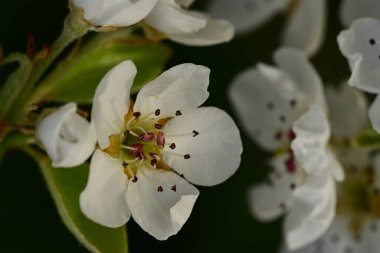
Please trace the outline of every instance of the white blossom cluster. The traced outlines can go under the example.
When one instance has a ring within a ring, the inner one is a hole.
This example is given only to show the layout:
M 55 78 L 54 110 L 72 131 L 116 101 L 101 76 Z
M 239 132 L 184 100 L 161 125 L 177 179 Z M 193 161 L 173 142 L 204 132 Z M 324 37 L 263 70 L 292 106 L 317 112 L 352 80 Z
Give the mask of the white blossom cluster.
M 327 23 L 327 0 L 210 0 L 207 8 L 212 16 L 227 20 L 215 20 L 206 14 L 188 10 L 193 0 L 72 0 L 71 5 L 84 21 L 94 27 L 113 28 L 133 25 L 140 22 L 145 30 L 186 45 L 213 45 L 231 40 L 235 30 L 240 35 L 256 29 L 280 12 L 286 13 L 287 19 L 281 36 L 282 46 L 273 53 L 274 66 L 261 63 L 238 74 L 232 82 L 228 94 L 242 127 L 257 144 L 271 154 L 269 165 L 271 169 L 267 182 L 254 185 L 249 189 L 249 205 L 255 217 L 265 222 L 284 215 L 284 244 L 280 252 L 315 253 L 375 253 L 380 252 L 380 160 L 378 148 L 368 147 L 360 142 L 362 134 L 372 129 L 380 134 L 380 96 L 369 106 L 364 91 L 376 95 L 380 94 L 380 0 L 342 0 L 339 16 L 342 24 L 346 29 L 336 37 L 341 52 L 347 59 L 352 74 L 336 88 L 324 84 L 321 77 L 309 58 L 318 53 L 324 40 Z M 131 99 L 130 92 L 137 70 L 133 61 L 125 60 L 111 69 L 100 82 L 94 95 L 90 122 L 77 113 L 77 104 L 69 103 L 43 118 L 37 127 L 36 135 L 52 161 L 53 167 L 73 167 L 91 158 L 88 182 L 80 197 L 80 209 L 89 219 L 108 227 L 121 227 L 132 217 L 144 230 L 159 240 L 165 240 L 179 231 L 190 215 L 199 193 L 194 185 L 209 186 L 221 183 L 233 175 L 239 166 L 242 147 L 239 130 L 229 115 L 218 108 L 200 106 L 207 100 L 210 70 L 206 67 L 189 63 L 178 65 L 167 70 L 140 90 L 135 100 Z

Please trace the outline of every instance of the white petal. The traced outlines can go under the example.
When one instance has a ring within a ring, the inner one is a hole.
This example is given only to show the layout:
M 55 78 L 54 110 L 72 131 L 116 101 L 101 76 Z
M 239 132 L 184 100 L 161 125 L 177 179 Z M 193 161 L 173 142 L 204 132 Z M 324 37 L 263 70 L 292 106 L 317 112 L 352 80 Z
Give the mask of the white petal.
M 326 0 L 302 0 L 294 11 L 289 20 L 283 34 L 283 45 L 300 49 L 304 51 L 307 55 L 311 55 L 315 54 L 320 47 L 324 38 L 325 27 L 326 23 Z
M 308 101 L 306 97 L 300 92 L 295 83 L 286 73 L 279 69 L 260 64 L 255 68 L 246 70 L 237 77 L 233 82 L 229 93 L 231 101 L 241 119 L 243 126 L 253 139 L 265 149 L 271 150 L 281 146 L 286 142 L 289 142 L 288 135 L 292 123 L 307 109 Z
M 337 216 L 333 221 L 328 230 L 321 238 L 305 247 L 294 251 L 283 249 L 282 253 L 314 253 L 318 252 L 323 253 L 327 253 L 350 252 L 361 253 L 378 252 L 376 251 L 358 251 L 358 242 L 350 232 L 349 223 L 349 219 L 343 216 Z
M 370 108 L 368 112 L 369 118 L 372 126 L 379 134 L 380 132 L 380 97 L 378 94 L 377 96 Z
M 173 172 L 169 172 L 164 170 L 154 170 L 144 167 L 140 167 L 136 175 L 138 179 L 137 182 L 129 184 L 127 192 L 127 201 L 132 213 L 133 219 L 147 232 L 159 240 L 165 240 L 172 235 L 176 234 L 182 227 L 190 215 L 195 202 L 200 192 L 193 186 Z M 161 192 L 159 188 L 163 190 Z
M 207 22 L 206 26 L 202 29 L 198 31 L 191 33 L 168 33 L 167 36 L 172 40 L 176 42 L 191 46 L 208 46 L 226 42 L 230 41 L 234 35 L 234 29 L 232 25 L 226 20 L 215 20 L 205 14 L 192 12 L 194 16 L 195 14 L 197 17 L 205 19 Z
M 47 116 L 37 125 L 36 132 L 36 136 L 42 143 L 52 161 L 53 167 L 73 167 L 79 165 L 89 158 L 95 148 L 96 136 L 94 126 L 85 119 L 76 113 L 77 108 L 75 103 L 70 103 L 61 107 L 56 111 Z
M 84 11 L 84 16 L 91 24 L 99 26 L 113 26 L 118 27 L 129 26 L 134 24 L 140 21 L 148 15 L 152 10 L 156 4 L 158 0 L 139 0 L 135 1 L 125 0 L 99 0 L 95 1 L 91 0 L 74 0 L 75 5 L 81 7 Z
M 301 51 L 295 49 L 287 48 L 281 48 L 274 53 L 274 59 L 277 64 L 279 68 L 286 72 L 294 81 L 296 85 L 298 90 L 299 90 L 308 97 L 309 104 L 318 104 L 321 108 L 326 109 L 326 105 L 325 96 L 323 89 L 323 83 L 317 71 L 310 62 L 307 58 L 305 54 Z
M 319 106 L 314 105 L 310 107 L 309 111 L 293 124 L 293 131 L 295 132 L 296 138 L 292 141 L 291 146 L 297 160 L 307 173 L 314 173 L 323 169 L 329 164 L 329 156 L 327 150 L 327 145 L 330 135 L 330 128 L 325 114 Z
M 204 66 L 187 63 L 175 66 L 161 74 L 160 76 L 143 87 L 138 94 L 136 100 L 134 107 L 134 111 L 138 111 L 145 115 L 153 112 L 158 108 L 161 112 L 161 116 L 174 115 L 177 110 L 179 110 L 183 113 L 196 108 L 206 101 L 209 94 L 207 90 L 209 83 L 209 78 L 210 70 Z
M 240 163 L 240 156 L 242 152 L 242 145 L 239 132 L 231 117 L 223 111 L 219 109 L 210 107 L 200 108 L 172 119 L 165 126 L 163 130 L 167 143 L 175 143 L 176 147 L 174 150 L 168 148 L 169 144 L 164 148 L 163 155 L 163 159 L 168 165 L 181 174 L 189 181 L 196 184 L 209 186 L 223 182 L 235 172 Z M 191 155 L 188 160 L 183 157 L 187 154 Z M 199 133 L 194 135 L 193 130 Z
M 376 93 L 380 93 L 380 62 L 379 58 L 380 46 L 380 20 L 368 18 L 363 18 L 355 21 L 349 29 L 341 32 L 338 37 L 338 44 L 343 55 L 348 59 L 352 73 L 348 83 L 350 85 L 369 92 Z
M 128 184 L 128 179 L 123 171 L 122 162 L 118 159 L 112 158 L 107 154 L 99 150 L 96 150 L 91 161 L 88 181 L 86 187 L 80 196 L 80 206 L 82 211 L 87 217 L 95 222 L 108 227 L 113 227 L 113 228 L 121 226 L 129 220 L 131 214 L 125 197 Z
M 368 106 L 366 98 L 364 94 L 353 88 L 344 83 L 338 88 L 327 87 L 326 91 L 326 95 L 329 107 L 330 119 L 332 130 L 333 135 L 339 137 L 346 137 L 348 138 L 353 136 L 363 129 L 368 125 L 368 118 L 367 114 Z
M 293 206 L 285 220 L 285 234 L 287 246 L 290 250 L 295 250 L 315 241 L 324 234 L 330 225 L 335 215 L 336 201 L 335 183 L 327 170 L 316 173 L 309 174 L 308 178 L 304 185 L 298 188 L 294 192 L 294 202 Z
M 119 64 L 110 70 L 103 78 L 97 88 L 95 94 L 93 101 L 92 116 L 93 122 L 94 120 L 98 141 L 101 149 L 106 148 L 109 144 L 109 137 L 114 134 L 119 134 L 122 132 L 124 124 L 124 115 L 128 112 L 130 100 L 130 89 L 137 71 L 135 66 L 132 61 L 127 60 Z
M 263 221 L 275 219 L 291 208 L 293 201 L 293 190 L 301 184 L 303 179 L 298 168 L 292 172 L 287 171 L 286 161 L 290 157 L 287 155 L 276 156 L 272 161 L 271 165 L 274 170 L 271 174 L 269 182 L 254 186 L 250 189 L 249 196 L 249 200 L 252 213 L 259 219 Z
M 207 9 L 209 13 L 217 18 L 221 18 L 229 20 L 233 25 L 235 29 L 238 34 L 250 31 L 262 25 L 271 18 L 283 9 L 291 1 L 287 0 L 233 0 L 235 1 L 227 0 L 213 0 L 208 3 Z
M 377 0 L 343 0 L 340 9 L 340 18 L 343 24 L 347 27 L 351 26 L 352 22 L 356 20 L 357 19 L 364 17 L 371 17 L 375 18 L 380 19 L 380 2 Z
M 152 12 L 143 20 L 148 23 L 148 24 L 164 34 L 181 33 L 193 33 L 198 31 L 202 29 L 206 26 L 207 21 L 202 17 L 195 15 L 191 12 L 184 10 L 178 5 L 173 1 L 164 1 L 160 0 L 154 8 Z

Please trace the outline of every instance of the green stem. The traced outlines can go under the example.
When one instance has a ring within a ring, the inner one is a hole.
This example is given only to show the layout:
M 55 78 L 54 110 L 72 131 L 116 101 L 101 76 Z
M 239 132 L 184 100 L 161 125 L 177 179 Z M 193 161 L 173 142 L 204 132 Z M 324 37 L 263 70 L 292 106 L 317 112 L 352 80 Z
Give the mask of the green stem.
M 24 87 L 23 92 L 15 102 L 12 108 L 12 114 L 10 114 L 10 121 L 13 123 L 17 123 L 23 120 L 26 112 L 29 105 L 27 102 L 30 95 L 35 85 L 41 78 L 48 68 L 52 63 L 62 52 L 69 44 L 89 31 L 89 25 L 81 19 L 74 13 L 70 12 L 66 19 L 65 19 L 63 31 L 57 40 L 53 44 L 47 56 L 37 62 L 33 67 L 30 77 Z
M 372 150 L 376 150 L 380 149 L 380 134 L 371 129 L 368 129 L 361 132 L 352 140 L 352 144 L 357 147 Z

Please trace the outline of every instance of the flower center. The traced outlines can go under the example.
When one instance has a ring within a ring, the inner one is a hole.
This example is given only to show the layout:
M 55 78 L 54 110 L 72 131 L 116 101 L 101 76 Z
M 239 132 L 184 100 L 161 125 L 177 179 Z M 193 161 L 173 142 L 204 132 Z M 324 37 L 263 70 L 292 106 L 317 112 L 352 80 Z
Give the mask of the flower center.
M 350 171 L 346 171 L 346 179 L 338 188 L 338 197 L 337 212 L 346 214 L 351 217 L 351 221 L 350 226 L 354 235 L 360 235 L 364 225 L 367 221 L 379 218 L 380 216 L 380 190 L 373 186 L 373 184 L 375 173 L 372 169 L 360 170 L 351 169 Z
M 182 116 L 181 110 L 177 110 L 173 115 L 162 115 L 160 108 L 143 116 L 140 112 L 133 112 L 131 108 L 130 110 L 124 117 L 124 127 L 121 133 L 110 136 L 109 140 L 110 144 L 104 151 L 113 157 L 120 159 L 124 172 L 131 181 L 136 183 L 138 179 L 136 175 L 139 167 L 142 166 L 153 169 L 162 169 L 170 171 L 173 169 L 165 164 L 162 158 L 162 154 L 181 156 L 184 159 L 190 159 L 191 155 L 189 154 L 179 154 L 175 152 L 176 147 L 176 143 L 169 143 L 165 141 L 163 129 L 166 123 L 174 117 Z M 194 137 L 200 134 L 195 130 L 188 134 Z M 163 150 L 166 145 L 171 150 Z M 160 191 L 160 187 L 158 187 L 158 191 Z

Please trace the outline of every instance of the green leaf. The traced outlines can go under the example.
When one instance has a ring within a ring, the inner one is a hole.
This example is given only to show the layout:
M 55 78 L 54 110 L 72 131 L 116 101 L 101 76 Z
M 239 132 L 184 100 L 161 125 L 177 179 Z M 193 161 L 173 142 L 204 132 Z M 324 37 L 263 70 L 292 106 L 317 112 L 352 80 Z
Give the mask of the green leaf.
M 153 79 L 161 73 L 165 64 L 171 54 L 169 48 L 163 45 L 140 38 L 131 38 L 127 39 L 115 38 L 111 40 L 106 40 L 102 38 L 78 50 L 78 54 L 69 56 L 67 60 L 60 64 L 42 83 L 36 91 L 29 103 L 34 103 L 42 100 L 49 101 L 66 102 L 73 101 L 81 103 L 91 103 L 95 90 L 101 79 L 110 69 L 119 63 L 127 59 L 132 60 L 136 65 L 138 72 L 132 88 L 132 92 L 136 92 L 145 84 Z
M 20 93 L 29 77 L 31 72 L 32 67 L 32 63 L 26 55 L 18 53 L 14 53 L 7 57 L 2 64 L 7 64 L 17 62 L 20 66 L 12 73 L 11 73 L 0 92 L 0 119 L 5 117 L 11 107 L 13 103 Z
M 79 195 L 86 185 L 89 168 L 88 164 L 84 164 L 77 167 L 66 169 L 56 169 L 51 167 L 51 161 L 48 157 L 33 149 L 25 147 L 24 151 L 33 157 L 39 166 L 45 180 L 54 200 L 59 213 L 65 225 L 86 248 L 92 252 L 111 253 L 127 253 L 127 238 L 125 226 L 114 229 L 105 227 L 97 224 L 86 218 L 81 211 L 79 205 Z

